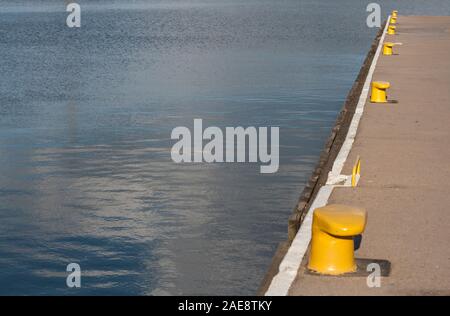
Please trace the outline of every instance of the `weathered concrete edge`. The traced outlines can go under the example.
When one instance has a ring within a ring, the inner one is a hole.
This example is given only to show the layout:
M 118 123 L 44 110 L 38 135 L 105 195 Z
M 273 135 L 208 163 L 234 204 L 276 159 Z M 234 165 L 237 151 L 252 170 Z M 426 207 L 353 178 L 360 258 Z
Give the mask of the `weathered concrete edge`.
M 325 185 L 329 173 L 332 169 L 335 160 L 345 140 L 367 76 L 384 30 L 387 22 L 385 22 L 378 32 L 365 59 L 357 77 L 347 96 L 342 109 L 339 114 L 319 158 L 319 160 L 300 196 L 299 200 L 290 217 L 288 223 L 288 237 L 287 241 L 281 242 L 277 249 L 267 272 L 256 294 L 263 296 L 267 291 L 271 283 L 273 278 L 278 272 L 280 264 L 288 250 L 290 245 L 294 239 L 306 215 L 307 211 L 315 199 L 321 187 Z

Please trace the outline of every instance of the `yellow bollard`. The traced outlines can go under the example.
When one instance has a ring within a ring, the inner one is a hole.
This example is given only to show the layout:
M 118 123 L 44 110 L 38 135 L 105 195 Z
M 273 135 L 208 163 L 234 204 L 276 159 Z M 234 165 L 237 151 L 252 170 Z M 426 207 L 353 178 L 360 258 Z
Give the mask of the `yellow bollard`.
M 395 17 L 391 17 L 390 20 L 390 24 L 393 25 L 397 23 L 397 18 Z
M 394 43 L 390 42 L 385 42 L 383 46 L 383 55 L 392 55 L 393 53 L 393 49 Z
M 381 81 L 375 81 L 373 82 L 372 83 L 372 92 L 370 101 L 373 103 L 385 103 L 387 102 L 387 98 L 386 89 L 390 88 L 390 84 L 389 82 Z
M 388 34 L 391 35 L 395 35 L 396 33 L 396 27 L 393 25 L 389 25 L 388 30 Z
M 355 272 L 357 268 L 354 257 L 354 244 L 353 237 L 363 232 L 367 221 L 367 213 L 364 209 L 336 204 L 332 204 L 314 210 L 313 218 L 312 231 L 311 251 L 308 265 L 308 269 L 321 274 L 334 275 Z
M 393 10 L 391 14 L 391 16 L 397 18 L 398 14 L 398 11 L 397 10 Z

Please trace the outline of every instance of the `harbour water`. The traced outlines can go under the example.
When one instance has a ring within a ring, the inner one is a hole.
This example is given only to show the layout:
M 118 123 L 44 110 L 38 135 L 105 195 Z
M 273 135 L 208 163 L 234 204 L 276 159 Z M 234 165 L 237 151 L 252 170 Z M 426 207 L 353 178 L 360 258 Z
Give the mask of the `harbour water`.
M 71 29 L 66 26 L 65 1 L 0 1 L 0 294 L 130 295 L 195 294 L 249 295 L 255 293 L 278 243 L 286 238 L 287 220 L 312 169 L 377 30 L 366 27 L 366 3 L 356 0 L 266 0 L 108 1 L 78 1 L 82 9 L 82 27 Z M 259 174 L 259 164 L 243 163 L 205 164 L 174 164 L 170 156 L 172 128 L 179 126 L 192 127 L 194 118 L 202 118 L 206 126 L 280 126 L 280 170 L 274 174 Z M 450 4 L 446 1 L 403 1 L 380 1 L 384 14 L 395 8 L 403 14 L 450 14 Z M 68 288 L 66 266 L 73 261 L 81 266 L 82 284 L 80 289 Z

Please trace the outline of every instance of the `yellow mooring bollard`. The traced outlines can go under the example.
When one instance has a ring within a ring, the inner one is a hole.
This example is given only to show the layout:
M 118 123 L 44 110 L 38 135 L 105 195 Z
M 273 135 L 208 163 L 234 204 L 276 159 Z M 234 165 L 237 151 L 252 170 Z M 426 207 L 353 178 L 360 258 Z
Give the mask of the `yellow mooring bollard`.
M 392 55 L 393 53 L 393 49 L 394 43 L 390 42 L 385 42 L 383 46 L 383 55 Z
M 386 88 L 387 90 L 390 86 L 390 82 L 380 81 L 375 81 L 373 82 L 372 83 L 372 93 L 371 95 L 370 102 L 375 103 L 387 103 L 387 99 Z
M 357 268 L 354 257 L 354 242 L 353 237 L 360 234 L 364 231 L 367 220 L 367 213 L 365 209 L 336 204 L 332 204 L 314 210 L 313 218 L 312 231 L 311 251 L 308 265 L 308 269 L 313 272 L 329 275 L 337 275 L 346 273 L 355 272 Z
M 393 25 L 397 23 L 397 18 L 395 17 L 391 17 L 390 20 L 390 24 Z
M 395 35 L 396 33 L 396 26 L 392 25 L 389 25 L 388 30 L 388 34 L 391 35 Z
M 391 14 L 391 16 L 397 18 L 398 14 L 398 10 L 393 10 Z

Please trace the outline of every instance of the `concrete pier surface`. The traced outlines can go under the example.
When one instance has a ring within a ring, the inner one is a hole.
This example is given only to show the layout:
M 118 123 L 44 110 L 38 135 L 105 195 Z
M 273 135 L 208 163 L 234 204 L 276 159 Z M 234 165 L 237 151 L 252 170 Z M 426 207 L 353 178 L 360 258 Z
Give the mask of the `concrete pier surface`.
M 374 104 L 367 100 L 354 143 L 344 166 L 342 174 L 351 174 L 351 168 L 357 156 L 361 157 L 361 178 L 356 188 L 335 188 L 327 204 L 337 203 L 363 207 L 368 211 L 368 221 L 360 248 L 354 255 L 358 258 L 388 259 L 392 265 L 390 277 L 382 277 L 380 287 L 369 288 L 364 277 L 326 277 L 305 274 L 306 255 L 294 281 L 289 290 L 289 295 L 450 295 L 450 50 L 450 17 L 398 16 L 396 35 L 386 35 L 384 42 L 399 42 L 403 44 L 394 47 L 395 55 L 389 56 L 380 55 L 373 76 L 374 81 L 389 81 L 388 98 L 399 103 Z

